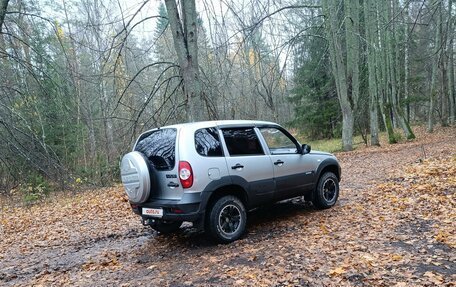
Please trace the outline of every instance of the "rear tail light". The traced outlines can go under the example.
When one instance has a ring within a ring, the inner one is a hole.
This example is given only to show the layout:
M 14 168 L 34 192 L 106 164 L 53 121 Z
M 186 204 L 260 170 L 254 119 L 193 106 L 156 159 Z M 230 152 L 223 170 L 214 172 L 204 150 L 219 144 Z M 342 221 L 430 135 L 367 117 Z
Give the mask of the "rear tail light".
M 183 188 L 190 188 L 193 184 L 193 172 L 191 166 L 188 162 L 184 161 L 180 161 L 179 164 L 179 178 Z
M 181 209 L 177 208 L 170 208 L 170 212 L 178 214 L 181 214 L 185 212 Z

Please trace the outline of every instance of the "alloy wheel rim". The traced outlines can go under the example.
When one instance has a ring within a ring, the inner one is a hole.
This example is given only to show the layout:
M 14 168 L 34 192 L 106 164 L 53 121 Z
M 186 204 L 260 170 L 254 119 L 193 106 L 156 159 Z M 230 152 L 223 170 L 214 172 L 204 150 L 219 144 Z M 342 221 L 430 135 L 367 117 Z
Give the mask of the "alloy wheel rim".
M 334 201 L 337 192 L 337 188 L 336 184 L 333 179 L 329 178 L 323 183 L 323 195 L 324 199 L 328 202 L 330 202 Z
M 224 206 L 220 212 L 219 215 L 219 225 L 220 229 L 223 233 L 227 235 L 231 235 L 233 234 L 238 230 L 242 220 L 241 217 L 241 213 L 240 209 L 236 206 L 232 204 L 227 204 L 229 205 Z

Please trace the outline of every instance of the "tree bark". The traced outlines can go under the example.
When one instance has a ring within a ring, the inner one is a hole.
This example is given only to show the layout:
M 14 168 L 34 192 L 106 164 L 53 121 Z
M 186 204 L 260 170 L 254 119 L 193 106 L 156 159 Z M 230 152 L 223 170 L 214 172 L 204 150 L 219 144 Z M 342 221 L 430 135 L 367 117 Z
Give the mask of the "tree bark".
M 6 14 L 9 1 L 10 0 L 1 0 L 0 5 L 0 34 L 2 31 L 2 29 L 4 21 Z
M 405 106 L 405 110 L 406 118 L 407 122 L 410 122 L 410 113 L 409 92 L 408 82 L 409 80 L 409 58 L 410 42 L 409 44 L 410 39 L 408 23 L 409 19 L 409 15 L 408 10 L 409 10 L 408 3 L 405 3 L 404 12 L 404 33 L 405 37 L 404 50 L 404 92 Z
M 342 140 L 343 150 L 348 151 L 353 149 L 354 110 L 354 106 L 359 92 L 359 84 L 357 74 L 359 75 L 358 64 L 359 55 L 354 55 L 353 51 L 347 51 L 347 64 L 345 64 L 342 52 L 342 42 L 338 34 L 340 23 L 338 16 L 338 1 L 325 0 L 323 1 L 327 23 L 326 25 L 329 44 L 329 51 L 332 67 L 332 72 L 335 78 L 337 93 L 343 117 L 342 126 Z M 359 45 L 359 41 L 351 39 L 356 36 L 353 31 L 355 23 L 351 24 L 351 21 L 356 22 L 356 16 L 352 16 L 355 20 L 347 18 L 345 24 L 350 23 L 346 29 L 347 44 L 346 48 L 354 47 L 355 52 L 360 50 L 354 46 Z M 358 13 L 358 7 L 356 4 L 350 5 L 349 1 L 344 2 L 351 16 Z
M 360 55 L 359 40 L 359 0 L 344 0 L 345 18 L 346 43 L 347 63 L 347 75 L 348 93 L 349 99 L 354 110 L 356 110 L 359 98 L 359 59 Z
M 377 71 L 376 75 L 377 79 L 378 95 L 379 93 L 378 102 L 383 122 L 387 132 L 388 138 L 388 142 L 392 144 L 397 142 L 394 132 L 391 116 L 390 109 L 390 105 L 388 100 L 389 96 L 389 82 L 388 77 L 389 73 L 387 57 L 387 46 L 386 34 L 383 28 L 383 24 L 379 20 L 385 16 L 381 14 L 380 8 L 384 5 L 380 5 L 378 1 L 376 1 L 374 10 L 376 15 L 375 27 L 376 35 L 375 44 L 377 52 L 376 55 L 376 59 Z
M 392 0 L 392 4 L 390 8 L 392 9 L 392 13 L 389 13 L 388 19 L 393 22 L 393 34 L 390 40 L 392 41 L 391 46 L 392 50 L 390 51 L 391 55 L 390 62 L 391 60 L 391 71 L 392 93 L 392 108 L 396 123 L 398 124 L 403 131 L 404 135 L 408 139 L 414 139 L 415 136 L 400 105 L 401 97 L 400 98 L 401 90 L 401 72 L 402 66 L 400 62 L 400 50 L 399 45 L 400 41 L 399 36 L 399 30 L 393 18 L 395 15 L 399 14 L 400 10 L 399 4 L 397 0 Z
M 448 46 L 447 51 L 449 56 L 448 61 L 448 70 L 447 74 L 448 80 L 448 99 L 449 109 L 448 107 L 449 112 L 448 123 L 452 125 L 455 123 L 455 89 L 454 58 L 454 47 L 453 49 L 454 41 L 454 35 L 455 37 L 454 28 L 454 19 L 452 16 L 452 9 L 453 1 L 449 0 L 448 16 Z
M 434 59 L 432 67 L 431 81 L 430 90 L 430 95 L 428 119 L 428 123 L 427 132 L 432 133 L 434 129 L 434 119 L 435 101 L 437 97 L 438 89 L 436 82 L 437 82 L 438 72 L 441 55 L 441 41 L 442 27 L 441 22 L 442 18 L 441 11 L 441 4 L 438 0 L 436 4 L 437 6 L 437 21 L 435 29 L 436 30 L 434 44 Z
M 374 146 L 380 146 L 379 137 L 378 109 L 378 91 L 376 77 L 375 51 L 374 48 L 373 43 L 375 40 L 374 31 L 372 27 L 374 23 L 370 13 L 370 9 L 372 8 L 372 4 L 371 0 L 364 0 L 365 33 L 367 42 L 366 48 L 368 71 L 368 79 L 369 101 L 370 134 L 371 134 L 370 140 L 370 144 Z
M 187 118 L 189 122 L 207 119 L 208 117 L 203 108 L 203 94 L 201 86 L 201 82 L 199 75 L 197 37 L 197 17 L 195 4 L 195 0 L 180 1 L 182 20 L 175 0 L 164 0 L 167 10 L 174 43 L 174 47 L 177 53 L 180 70 L 183 81 L 183 88 L 186 101 Z

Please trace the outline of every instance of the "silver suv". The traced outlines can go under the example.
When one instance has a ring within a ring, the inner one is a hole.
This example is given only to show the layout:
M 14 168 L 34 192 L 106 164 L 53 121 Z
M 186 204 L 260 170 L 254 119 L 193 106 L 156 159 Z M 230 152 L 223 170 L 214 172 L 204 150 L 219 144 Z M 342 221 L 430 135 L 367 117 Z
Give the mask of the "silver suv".
M 123 157 L 121 163 L 121 177 L 133 211 L 141 216 L 143 224 L 150 226 L 161 233 L 168 233 L 178 230 L 183 221 L 193 222 L 194 226 L 211 234 L 216 240 L 226 243 L 237 239 L 246 231 L 247 211 L 262 205 L 301 196 L 310 201 L 318 208 L 324 209 L 333 206 L 338 199 L 341 170 L 337 159 L 329 153 L 310 151 L 310 146 L 301 144 L 286 130 L 276 123 L 259 121 L 237 121 L 214 121 L 180 124 L 153 129 L 140 135 L 133 147 L 133 151 Z

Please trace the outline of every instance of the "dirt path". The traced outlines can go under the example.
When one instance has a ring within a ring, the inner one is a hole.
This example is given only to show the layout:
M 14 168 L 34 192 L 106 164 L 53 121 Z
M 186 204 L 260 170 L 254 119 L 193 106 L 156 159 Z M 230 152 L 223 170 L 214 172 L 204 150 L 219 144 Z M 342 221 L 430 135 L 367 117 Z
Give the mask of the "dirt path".
M 178 234 L 171 236 L 159 236 L 148 228 L 141 226 L 138 218 L 131 213 L 120 187 L 82 193 L 72 197 L 58 197 L 47 203 L 27 208 L 10 208 L 3 211 L 0 250 L 0 285 L 11 286 L 39 285 L 106 286 L 213 286 L 226 285 L 255 286 L 438 286 L 454 284 L 456 279 L 455 228 L 455 175 L 450 172 L 456 163 L 456 129 L 447 128 L 430 137 L 421 136 L 419 141 L 380 148 L 373 148 L 338 154 L 343 170 L 342 190 L 339 203 L 331 210 L 317 211 L 308 205 L 297 202 L 283 203 L 250 213 L 247 233 L 240 241 L 227 245 L 216 245 L 201 234 L 197 234 L 189 227 L 182 228 Z M 428 170 L 436 170 L 427 178 L 415 177 L 415 170 L 426 175 Z M 418 187 L 425 186 L 431 184 L 420 192 Z

